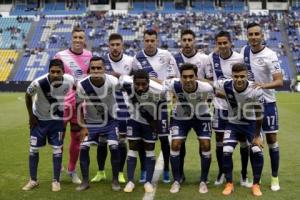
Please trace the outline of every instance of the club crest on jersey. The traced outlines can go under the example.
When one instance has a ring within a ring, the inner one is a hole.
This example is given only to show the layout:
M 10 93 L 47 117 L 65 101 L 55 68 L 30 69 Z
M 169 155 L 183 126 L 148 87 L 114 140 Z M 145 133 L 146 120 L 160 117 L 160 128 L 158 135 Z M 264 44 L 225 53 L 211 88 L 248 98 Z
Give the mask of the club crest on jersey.
M 126 71 L 129 71 L 129 66 L 127 65 L 125 65 L 124 68 Z
M 165 60 L 162 56 L 161 58 L 160 56 L 159 61 L 161 64 L 165 63 Z
M 258 58 L 258 60 L 257 61 L 259 65 L 263 65 L 264 63 L 264 62 L 263 58 Z
M 66 95 L 69 90 L 69 88 L 65 88 L 63 91 L 64 96 L 65 95 L 65 93 Z

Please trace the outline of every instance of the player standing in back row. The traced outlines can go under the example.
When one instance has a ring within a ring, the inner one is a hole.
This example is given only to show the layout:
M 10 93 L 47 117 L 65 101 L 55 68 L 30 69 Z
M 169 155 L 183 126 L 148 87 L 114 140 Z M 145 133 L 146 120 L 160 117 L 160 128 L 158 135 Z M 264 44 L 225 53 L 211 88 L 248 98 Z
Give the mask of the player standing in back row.
M 85 35 L 84 30 L 77 26 L 72 30 L 72 44 L 70 48 L 59 52 L 54 57 L 63 60 L 65 73 L 69 74 L 73 76 L 76 82 L 80 80 L 86 76 L 90 60 L 92 56 L 92 53 L 84 48 L 86 44 Z M 80 141 L 80 128 L 78 125 L 76 108 L 75 91 L 70 91 L 67 96 L 65 104 L 64 115 L 65 120 L 64 125 L 65 128 L 63 137 L 65 137 L 65 132 L 68 122 L 70 122 L 71 136 L 69 151 L 69 160 L 68 165 L 67 172 L 71 177 L 73 183 L 80 184 L 81 182 L 76 172 L 76 163 L 78 159 L 79 155 Z
M 231 78 L 232 74 L 232 66 L 236 63 L 243 63 L 243 56 L 240 54 L 232 50 L 232 45 L 230 33 L 226 31 L 220 31 L 215 37 L 217 51 L 210 54 L 209 59 L 212 65 L 213 73 L 213 79 L 215 83 L 219 80 L 227 79 Z M 223 142 L 224 132 L 228 122 L 228 106 L 225 100 L 218 97 L 214 97 L 213 101 L 214 107 L 214 117 L 213 121 L 212 126 L 215 132 L 216 142 L 216 155 L 219 168 L 219 172 L 216 180 L 214 184 L 219 185 L 223 184 L 224 180 L 223 165 Z M 241 164 L 242 168 L 241 173 L 240 184 L 241 186 L 250 187 L 253 185 L 248 182 L 247 173 L 247 168 L 249 156 L 249 146 L 246 140 L 246 137 L 240 139 L 240 146 Z
M 165 80 L 176 76 L 176 63 L 174 58 L 169 51 L 158 48 L 158 35 L 156 31 L 152 30 L 146 30 L 144 33 L 144 50 L 138 52 L 134 59 L 133 66 L 133 70 L 143 69 L 149 74 L 149 78 L 159 83 L 161 83 Z M 169 170 L 170 148 L 168 137 L 169 134 L 168 131 L 168 121 L 167 112 L 162 113 L 162 118 L 158 135 L 161 143 L 161 149 L 163 154 L 164 162 L 163 183 L 170 183 Z M 166 111 L 168 109 L 162 109 Z
M 249 46 L 245 46 L 241 51 L 241 54 L 244 55 L 244 61 L 248 67 L 249 79 L 255 81 L 257 87 L 261 87 L 263 89 L 265 101 L 264 104 L 264 116 L 262 128 L 263 133 L 266 135 L 266 139 L 269 147 L 269 152 L 271 163 L 272 174 L 271 181 L 271 191 L 277 191 L 280 189 L 278 176 L 279 162 L 279 146 L 277 140 L 277 135 L 279 127 L 277 106 L 276 105 L 275 89 L 283 86 L 283 79 L 281 69 L 278 58 L 275 52 L 270 49 L 263 44 L 264 38 L 263 30 L 258 23 L 252 23 L 247 26 L 247 34 Z
M 198 70 L 196 77 L 201 80 L 206 79 L 212 80 L 212 71 L 208 56 L 202 52 L 198 51 L 196 48 L 195 44 L 196 40 L 196 36 L 194 32 L 192 30 L 186 29 L 181 31 L 181 51 L 174 55 L 176 62 L 178 70 L 180 72 L 180 68 L 183 63 L 189 63 L 193 64 L 197 66 L 197 72 Z M 180 182 L 183 182 L 185 179 L 184 172 L 184 160 L 186 152 L 185 144 L 185 140 L 181 143 L 180 156 L 180 178 L 181 176 Z M 181 74 L 177 73 L 177 77 L 181 76 L 179 75 Z
M 123 53 L 124 49 L 123 43 L 123 39 L 121 35 L 116 33 L 112 33 L 109 37 L 109 52 L 104 56 L 106 69 L 105 73 L 110 74 L 118 78 L 122 75 L 130 75 L 132 72 L 132 67 L 133 57 L 127 55 Z M 120 158 L 120 162 L 119 183 L 125 183 L 125 179 L 124 177 L 123 170 L 127 156 L 126 134 L 127 128 L 127 121 L 129 117 L 128 110 L 127 106 L 124 99 L 124 92 L 119 90 L 116 94 L 117 94 L 116 99 L 120 109 L 117 113 L 118 117 L 118 128 L 119 144 Z M 107 157 L 107 142 L 104 138 L 100 138 L 99 144 L 97 148 L 97 153 L 98 171 L 95 177 L 90 182 L 98 182 L 106 179 L 106 174 L 104 170 L 106 157 Z

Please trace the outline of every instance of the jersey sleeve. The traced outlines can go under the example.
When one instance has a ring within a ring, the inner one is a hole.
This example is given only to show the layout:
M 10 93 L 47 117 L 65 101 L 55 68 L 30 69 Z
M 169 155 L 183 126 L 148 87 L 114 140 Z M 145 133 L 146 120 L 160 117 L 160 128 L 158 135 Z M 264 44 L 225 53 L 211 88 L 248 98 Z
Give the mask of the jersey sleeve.
M 130 62 L 128 62 L 130 73 L 128 74 L 132 74 L 132 73 L 134 69 L 133 70 L 134 62 L 134 58 L 130 56 L 128 60 Z
M 268 60 L 267 65 L 271 74 L 281 73 L 282 72 L 281 69 L 278 58 L 275 52 L 273 52 L 272 55 L 271 54 Z
M 37 93 L 38 87 L 39 86 L 37 81 L 32 81 L 30 85 L 28 87 L 26 91 L 26 93 L 30 95 L 31 96 L 33 96 Z
M 59 52 L 55 54 L 53 58 L 54 59 L 61 59 L 61 55 L 59 53 Z
M 119 83 L 120 87 L 124 88 L 125 87 L 128 85 L 132 85 L 133 84 L 133 80 L 131 76 L 125 75 L 121 75 L 119 78 Z
M 223 92 L 224 88 L 224 85 L 226 81 L 227 80 L 218 80 L 213 82 L 215 83 L 213 85 L 215 89 L 222 90 Z
M 177 66 L 176 61 L 172 54 L 169 52 L 168 51 L 169 56 L 168 71 L 168 78 L 173 78 L 177 76 L 177 68 L 178 70 Z
M 86 98 L 86 94 L 80 83 L 78 83 L 76 91 L 76 103 L 79 104 L 83 102 Z
M 213 73 L 212 64 L 211 64 L 208 56 L 206 60 L 205 58 L 205 69 L 204 67 L 205 73 L 205 78 L 208 79 L 212 79 L 213 77 Z
M 69 89 L 75 89 L 77 85 L 76 86 L 76 82 L 74 78 L 74 77 L 68 74 L 65 74 L 65 77 L 68 79 Z
M 240 54 L 241 54 L 243 58 L 244 60 L 244 51 L 246 47 L 247 46 L 245 46 L 241 48 Z
M 132 65 L 132 71 L 139 70 L 137 69 L 142 69 L 142 67 L 140 63 L 137 59 L 136 56 L 133 58 Z
M 264 103 L 264 94 L 263 89 L 259 88 L 255 88 L 254 91 L 253 96 L 253 100 L 256 102 Z
M 199 81 L 198 82 L 200 85 L 202 92 L 213 93 L 214 91 L 214 87 L 210 84 L 205 82 Z

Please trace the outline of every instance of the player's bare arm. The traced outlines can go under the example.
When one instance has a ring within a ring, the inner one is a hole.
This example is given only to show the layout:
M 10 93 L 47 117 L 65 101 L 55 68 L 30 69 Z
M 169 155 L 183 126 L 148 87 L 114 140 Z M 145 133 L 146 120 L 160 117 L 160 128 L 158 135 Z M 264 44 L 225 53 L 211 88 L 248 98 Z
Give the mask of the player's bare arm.
M 258 87 L 261 87 L 263 89 L 274 89 L 279 88 L 283 86 L 283 78 L 281 73 L 275 73 L 277 74 L 273 74 L 273 81 L 269 83 L 256 83 L 257 88 Z
M 262 125 L 263 121 L 263 116 L 262 109 L 263 111 L 262 105 L 255 105 L 254 108 L 255 108 L 256 122 L 256 127 L 253 140 L 252 143 L 254 145 L 256 145 L 260 147 L 261 148 L 263 148 L 263 141 L 260 135 Z
M 33 113 L 32 108 L 33 100 L 32 102 L 32 97 L 27 93 L 26 92 L 25 97 L 26 105 L 28 113 L 29 119 L 29 125 L 30 129 L 34 128 L 37 125 L 38 121 L 34 114 Z

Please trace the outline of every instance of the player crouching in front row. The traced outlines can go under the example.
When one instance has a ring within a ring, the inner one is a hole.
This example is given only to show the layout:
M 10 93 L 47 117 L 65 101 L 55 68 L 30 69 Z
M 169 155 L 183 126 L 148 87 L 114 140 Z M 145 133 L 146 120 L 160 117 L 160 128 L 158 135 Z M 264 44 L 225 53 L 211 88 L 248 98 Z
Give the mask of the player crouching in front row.
M 118 192 L 121 188 L 118 179 L 120 161 L 120 157 L 118 147 L 118 141 L 117 130 L 118 124 L 114 114 L 115 112 L 116 98 L 115 93 L 118 83 L 118 79 L 105 73 L 104 59 L 101 57 L 94 57 L 90 60 L 89 71 L 90 75 L 78 83 L 76 100 L 78 109 L 81 109 L 79 118 L 81 126 L 81 133 L 83 141 L 81 142 L 80 149 L 80 166 L 83 179 L 81 185 L 76 188 L 77 191 L 82 191 L 89 188 L 89 168 L 90 160 L 89 153 L 90 145 L 93 144 L 99 145 L 99 136 L 104 137 L 107 139 L 111 155 L 112 175 L 112 189 Z M 83 113 L 82 105 L 85 101 L 85 112 Z
M 177 103 L 175 105 L 171 127 L 172 138 L 171 151 L 171 157 L 170 157 L 174 181 L 169 192 L 176 193 L 180 191 L 180 151 L 181 145 L 186 138 L 189 131 L 193 128 L 197 135 L 199 142 L 199 151 L 201 159 L 201 175 L 199 189 L 199 193 L 207 193 L 208 189 L 206 184 L 211 161 L 210 143 L 211 135 L 211 117 L 209 113 L 209 108 L 207 102 L 207 97 L 208 93 L 213 93 L 213 87 L 208 83 L 197 80 L 197 66 L 189 63 L 183 63 L 180 69 L 180 79 L 172 79 L 171 83 L 165 85 L 171 93 L 175 95 Z
M 28 88 L 25 97 L 29 119 L 30 133 L 30 153 L 29 160 L 30 180 L 22 189 L 26 191 L 30 190 L 38 186 L 37 177 L 37 171 L 39 159 L 39 148 L 40 148 L 46 145 L 46 138 L 49 144 L 53 146 L 53 171 L 54 175 L 52 185 L 52 191 L 61 191 L 60 182 L 60 174 L 62 159 L 62 152 L 61 148 L 62 146 L 63 122 L 63 116 L 64 98 L 69 90 L 74 87 L 74 81 L 73 77 L 64 73 L 63 62 L 57 58 L 50 61 L 48 73 L 34 80 Z
M 262 148 L 262 139 L 260 134 L 263 116 L 262 115 L 263 91 L 260 87 L 255 86 L 254 82 L 248 81 L 248 73 L 246 64 L 233 64 L 232 71 L 232 79 L 226 80 L 221 80 L 215 83 L 215 87 L 225 92 L 225 98 L 228 104 L 228 118 L 229 122 L 226 127 L 224 136 L 223 159 L 223 168 L 226 179 L 225 189 L 222 191 L 223 195 L 229 195 L 233 192 L 234 188 L 232 174 L 233 166 L 232 155 L 239 138 L 246 136 L 249 144 L 251 144 L 250 157 L 254 177 L 253 180 L 252 192 L 254 196 L 261 196 L 262 194 L 259 184 L 263 167 L 263 161 L 264 163 Z

